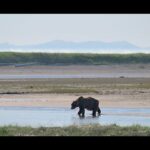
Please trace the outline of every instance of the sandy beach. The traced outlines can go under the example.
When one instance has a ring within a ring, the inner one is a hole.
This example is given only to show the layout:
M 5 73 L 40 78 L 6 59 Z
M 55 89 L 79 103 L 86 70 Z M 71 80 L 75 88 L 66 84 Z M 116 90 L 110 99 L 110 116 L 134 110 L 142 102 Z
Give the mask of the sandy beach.
M 70 107 L 71 104 L 73 100 L 75 100 L 81 95 L 83 95 L 85 97 L 91 96 L 99 100 L 100 104 L 100 107 L 110 107 L 129 108 L 150 108 L 150 97 L 149 99 L 150 94 L 144 98 L 143 95 L 139 96 L 135 95 L 126 95 L 122 96 L 118 95 L 103 95 L 85 94 L 16 94 L 10 95 L 4 94 L 6 95 L 0 95 L 0 106 L 31 106 L 50 107 Z

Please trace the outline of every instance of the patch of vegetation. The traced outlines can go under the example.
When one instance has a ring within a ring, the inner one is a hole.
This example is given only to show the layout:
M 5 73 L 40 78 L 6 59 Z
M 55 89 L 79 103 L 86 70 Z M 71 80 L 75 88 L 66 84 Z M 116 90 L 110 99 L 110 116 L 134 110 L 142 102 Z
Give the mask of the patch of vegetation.
M 18 94 L 37 93 L 96 93 L 101 95 L 106 94 L 115 94 L 116 92 L 123 91 L 127 90 L 128 91 L 132 89 L 137 91 L 150 90 L 150 80 L 145 78 L 141 79 L 135 79 L 137 78 L 129 79 L 125 78 L 121 79 L 120 78 L 114 79 L 103 79 L 99 78 L 97 79 L 50 79 L 20 80 L 0 80 L 0 94 Z
M 135 125 L 131 126 L 121 127 L 115 124 L 111 125 L 104 126 L 100 125 L 96 124 L 98 125 L 93 125 L 75 126 L 76 125 L 65 127 L 40 127 L 36 128 L 28 127 L 10 126 L 6 126 L 0 127 L 0 136 L 150 136 L 150 127 L 144 127 L 139 125 Z
M 76 53 L 26 53 L 8 52 L 0 52 L 0 65 L 3 64 L 8 63 L 13 64 L 13 63 L 17 64 L 22 63 L 37 63 L 43 65 L 73 65 L 71 64 L 80 65 L 95 65 L 114 64 L 135 64 L 140 63 L 145 64 L 150 63 L 150 54 L 139 53 L 135 54 L 88 54 L 90 53 L 85 54 L 81 53 L 82 54 Z

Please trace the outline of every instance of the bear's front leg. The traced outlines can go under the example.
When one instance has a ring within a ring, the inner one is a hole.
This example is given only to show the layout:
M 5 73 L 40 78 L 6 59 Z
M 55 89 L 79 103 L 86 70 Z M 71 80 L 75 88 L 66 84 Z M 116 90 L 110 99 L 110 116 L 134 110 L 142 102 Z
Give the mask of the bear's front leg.
M 78 114 L 80 118 L 81 117 L 84 117 L 85 112 L 84 108 L 80 107 Z M 81 115 L 82 113 L 82 116 Z
M 82 117 L 85 117 L 85 109 L 82 109 Z
M 82 112 L 80 108 L 78 114 L 79 116 L 80 117 Z

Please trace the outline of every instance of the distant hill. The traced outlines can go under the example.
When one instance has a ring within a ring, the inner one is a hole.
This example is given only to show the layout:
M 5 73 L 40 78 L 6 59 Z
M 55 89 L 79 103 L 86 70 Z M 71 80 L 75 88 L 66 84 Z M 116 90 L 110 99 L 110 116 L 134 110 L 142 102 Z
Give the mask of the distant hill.
M 72 42 L 57 40 L 53 41 L 39 44 L 27 45 L 15 45 L 7 43 L 4 43 L 0 44 L 0 52 L 7 52 L 5 51 L 14 52 L 42 52 L 55 53 L 59 52 L 61 53 L 65 52 L 76 53 L 140 53 L 138 52 L 144 53 L 148 53 L 150 52 L 150 48 L 142 48 L 130 43 L 125 41 L 107 42 L 96 41 L 78 42 Z

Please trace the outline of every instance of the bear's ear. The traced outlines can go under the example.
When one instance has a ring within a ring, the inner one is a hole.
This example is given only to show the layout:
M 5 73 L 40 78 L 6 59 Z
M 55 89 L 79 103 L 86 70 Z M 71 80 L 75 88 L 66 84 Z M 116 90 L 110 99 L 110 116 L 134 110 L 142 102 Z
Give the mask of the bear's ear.
M 82 100 L 83 98 L 81 95 L 78 99 L 78 100 Z

